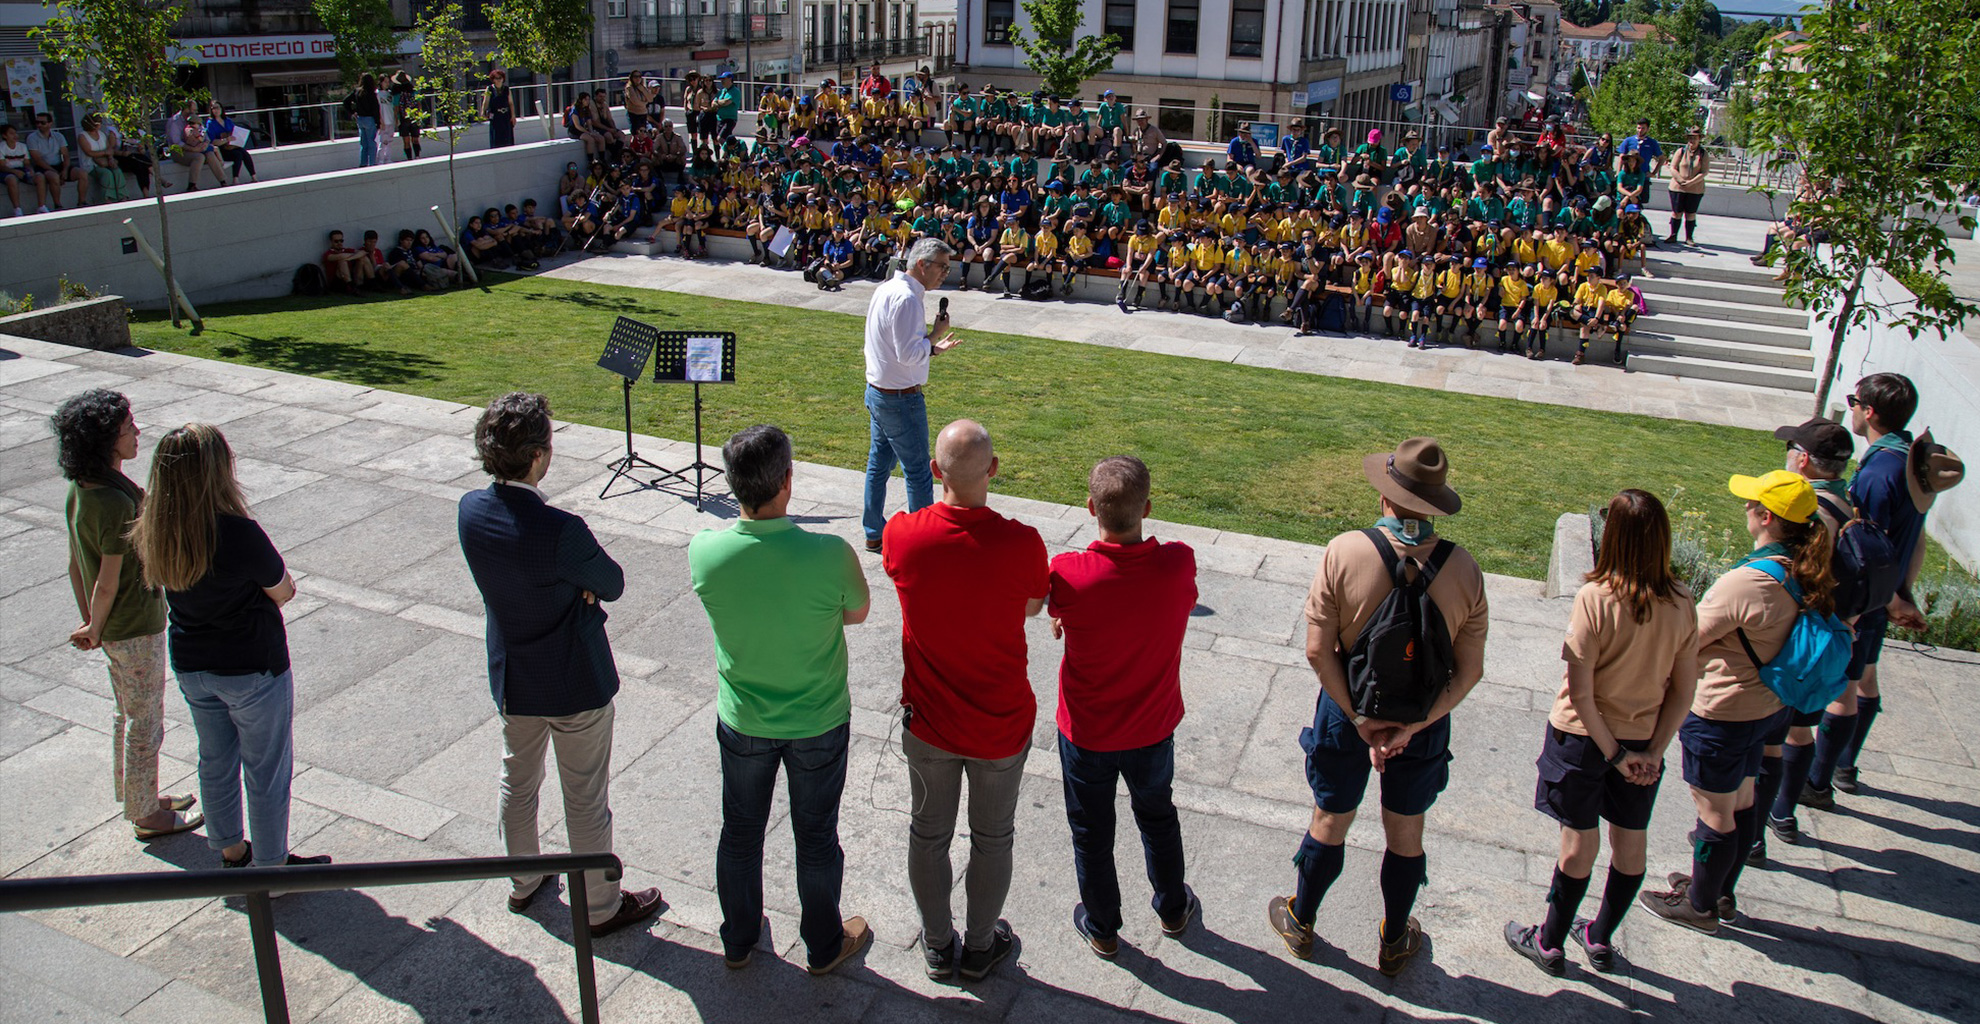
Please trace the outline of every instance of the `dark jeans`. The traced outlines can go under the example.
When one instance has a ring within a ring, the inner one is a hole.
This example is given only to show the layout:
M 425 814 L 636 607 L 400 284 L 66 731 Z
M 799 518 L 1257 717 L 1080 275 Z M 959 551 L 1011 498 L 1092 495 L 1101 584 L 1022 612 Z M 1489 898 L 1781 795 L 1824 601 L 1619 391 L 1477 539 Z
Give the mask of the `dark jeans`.
M 763 916 L 762 860 L 764 843 L 779 765 L 785 770 L 796 851 L 796 886 L 801 907 L 800 931 L 813 965 L 828 963 L 840 952 L 843 926 L 839 908 L 844 860 L 838 837 L 839 808 L 847 771 L 849 728 L 847 724 L 817 736 L 798 739 L 772 739 L 748 736 L 718 722 L 717 736 L 721 754 L 723 820 L 715 863 L 717 892 L 724 919 L 719 931 L 727 953 L 739 954 L 755 946 L 760 936 Z
M 1180 916 L 1187 907 L 1184 852 L 1178 815 L 1173 803 L 1174 737 L 1149 746 L 1125 751 L 1097 752 L 1076 746 L 1060 733 L 1059 745 L 1067 818 L 1071 829 L 1078 889 L 1095 933 L 1113 937 L 1122 926 L 1121 897 L 1114 856 L 1117 780 L 1125 779 L 1133 815 L 1141 835 L 1147 876 L 1153 888 L 1152 909 L 1165 920 Z

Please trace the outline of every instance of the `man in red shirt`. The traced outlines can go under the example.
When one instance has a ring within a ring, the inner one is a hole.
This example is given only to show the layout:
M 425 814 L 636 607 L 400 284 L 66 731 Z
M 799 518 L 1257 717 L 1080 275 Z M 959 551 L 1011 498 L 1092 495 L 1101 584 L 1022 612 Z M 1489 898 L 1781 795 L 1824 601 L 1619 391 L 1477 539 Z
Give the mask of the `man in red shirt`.
M 861 82 L 860 93 L 863 98 L 868 97 L 884 99 L 890 95 L 893 89 L 891 81 L 883 75 L 881 64 L 872 64 L 868 77 Z
M 1090 476 L 1088 510 L 1098 521 L 1100 539 L 1083 551 L 1059 554 L 1051 562 L 1049 603 L 1053 634 L 1064 641 L 1057 720 L 1063 785 L 1081 903 L 1074 907 L 1073 923 L 1095 954 L 1109 960 L 1117 955 L 1122 903 L 1114 860 L 1116 781 L 1124 776 L 1143 844 L 1155 911 L 1167 936 L 1182 936 L 1199 905 L 1185 881 L 1184 847 L 1172 794 L 1175 728 L 1185 713 L 1179 678 L 1182 640 L 1198 595 L 1193 551 L 1187 544 L 1143 538 L 1142 521 L 1152 510 L 1149 469 L 1133 456 L 1115 456 L 1098 462 Z
M 1048 591 L 1046 552 L 1038 531 L 987 508 L 988 487 L 998 465 L 988 433 L 978 423 L 958 419 L 939 432 L 932 469 L 944 488 L 939 501 L 916 512 L 895 515 L 883 532 L 883 563 L 900 596 L 903 619 L 903 749 L 910 768 L 912 803 L 908 877 L 922 920 L 922 939 L 929 977 L 981 979 L 1012 952 L 1015 937 L 998 921 L 1010 885 L 1016 805 L 1037 704 L 1027 676 L 1024 619 L 1041 611 Z M 963 937 L 957 941 L 952 910 L 953 871 L 949 855 L 964 778 L 968 777 L 971 854 L 966 875 L 967 916 Z

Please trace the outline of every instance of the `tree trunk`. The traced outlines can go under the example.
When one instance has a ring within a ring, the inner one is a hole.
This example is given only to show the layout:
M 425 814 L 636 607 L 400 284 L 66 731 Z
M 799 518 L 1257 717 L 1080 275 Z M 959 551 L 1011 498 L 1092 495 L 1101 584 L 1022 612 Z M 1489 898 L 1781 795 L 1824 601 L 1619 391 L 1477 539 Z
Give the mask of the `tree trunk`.
M 1830 343 L 1822 377 L 1818 380 L 1813 415 L 1819 417 L 1827 416 L 1825 409 L 1837 370 L 1841 350 L 1844 344 L 1850 319 L 1858 301 L 1868 266 L 1867 262 L 1860 266 L 1839 310 L 1833 322 Z
M 155 197 L 160 224 L 161 252 L 163 258 L 168 308 L 172 324 L 175 329 L 181 326 L 180 308 L 173 285 L 172 253 L 166 209 L 164 180 L 161 166 L 154 179 L 158 186 Z

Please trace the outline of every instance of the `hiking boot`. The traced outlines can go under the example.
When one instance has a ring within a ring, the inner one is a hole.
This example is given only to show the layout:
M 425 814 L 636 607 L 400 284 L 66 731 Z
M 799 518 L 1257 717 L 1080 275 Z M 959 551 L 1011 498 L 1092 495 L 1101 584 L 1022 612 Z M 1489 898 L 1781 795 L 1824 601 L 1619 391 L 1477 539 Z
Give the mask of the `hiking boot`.
M 1074 929 L 1084 940 L 1093 953 L 1103 959 L 1113 960 L 1119 952 L 1119 944 L 1117 936 L 1101 936 L 1093 925 L 1084 904 L 1075 904 L 1072 921 Z
M 1716 905 L 1716 916 L 1719 921 L 1729 923 L 1736 921 L 1739 916 L 1735 897 L 1731 895 L 1722 895 Z M 1680 872 L 1672 872 L 1667 875 L 1667 881 L 1678 896 L 1688 897 L 1688 892 L 1691 882 L 1690 876 Z
M 1508 922 L 1503 929 L 1504 938 L 1509 948 L 1530 961 L 1548 974 L 1558 977 L 1566 973 L 1566 957 L 1563 949 L 1546 950 L 1539 945 L 1537 925 L 1523 926 L 1516 922 Z
M 1833 789 L 1816 790 L 1811 784 L 1804 783 L 1803 788 L 1796 802 L 1801 806 L 1807 807 L 1818 810 L 1834 810 L 1835 802 Z
M 1833 789 L 1852 794 L 1859 792 L 1859 769 L 1853 766 L 1848 767 L 1837 767 L 1834 772 L 1833 781 Z
M 1719 926 L 1719 919 L 1714 914 L 1700 913 L 1692 908 L 1685 891 L 1652 892 L 1639 893 L 1639 902 L 1650 912 L 1661 918 L 1708 935 L 1715 935 Z
M 1185 934 L 1192 920 L 1200 910 L 1200 902 L 1191 887 L 1185 885 L 1186 903 L 1184 910 L 1178 917 L 1161 919 L 1161 927 L 1164 935 L 1174 938 Z
M 1583 949 L 1591 967 L 1602 973 L 1611 973 L 1616 969 L 1614 945 L 1594 942 L 1590 937 L 1591 920 L 1584 918 L 1576 918 L 1571 925 L 1569 933 L 1574 942 Z
M 1016 942 L 1014 934 L 1005 923 L 1000 922 L 995 928 L 990 946 L 980 950 L 964 949 L 958 970 L 963 979 L 972 981 L 981 980 L 989 974 L 1014 951 Z
M 1408 961 L 1420 951 L 1423 943 L 1423 934 L 1418 921 L 1413 916 L 1408 918 L 1402 935 L 1392 941 L 1382 934 L 1382 925 L 1378 924 L 1379 947 L 1377 969 L 1385 976 L 1394 977 L 1399 974 Z
M 1778 818 L 1768 815 L 1766 821 L 1769 831 L 1780 841 L 1789 845 L 1800 845 L 1803 840 L 1803 835 L 1798 827 L 1798 822 L 1795 817 L 1791 815 L 1785 818 Z
M 1573 358 L 1571 365 L 1576 366 L 1580 366 L 1584 365 L 1586 360 L 1584 352 L 1577 352 Z
M 941 947 L 930 946 L 924 933 L 921 942 L 924 952 L 926 974 L 930 979 L 943 980 L 953 977 L 956 971 L 960 941 L 956 934 L 952 931 L 949 941 Z
M 1291 955 L 1302 960 L 1311 960 L 1315 935 L 1311 928 L 1298 922 L 1292 914 L 1292 896 L 1272 898 L 1268 903 L 1267 912 L 1269 924 L 1281 937 Z

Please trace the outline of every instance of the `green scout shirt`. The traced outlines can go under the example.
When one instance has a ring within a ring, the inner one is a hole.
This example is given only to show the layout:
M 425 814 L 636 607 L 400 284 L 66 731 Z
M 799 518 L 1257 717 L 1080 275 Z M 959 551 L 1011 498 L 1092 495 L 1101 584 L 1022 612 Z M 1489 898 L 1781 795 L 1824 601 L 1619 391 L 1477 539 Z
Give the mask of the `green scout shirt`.
M 107 643 L 160 633 L 166 628 L 166 607 L 162 590 L 144 586 L 141 565 L 124 534 L 138 513 L 135 502 L 119 488 L 104 486 L 90 488 L 71 482 L 65 508 L 72 556 L 81 569 L 86 602 L 94 591 L 103 555 L 123 556 L 116 591 L 99 639 Z
M 1109 130 L 1123 126 L 1124 105 L 1116 101 L 1107 101 L 1101 103 L 1098 108 L 1099 124 L 1102 129 Z
M 723 723 L 745 735 L 774 739 L 794 739 L 820 735 L 849 722 L 848 656 L 843 630 L 843 611 L 864 607 L 871 601 L 863 571 L 850 545 L 836 535 L 805 532 L 788 518 L 738 521 L 725 530 L 703 530 L 688 545 L 692 588 L 702 601 L 714 631 L 719 681 L 718 714 Z

